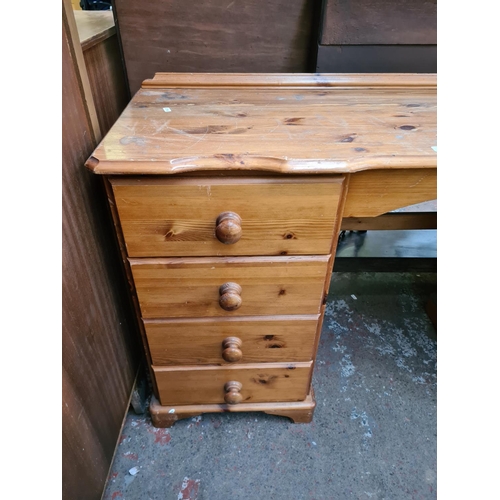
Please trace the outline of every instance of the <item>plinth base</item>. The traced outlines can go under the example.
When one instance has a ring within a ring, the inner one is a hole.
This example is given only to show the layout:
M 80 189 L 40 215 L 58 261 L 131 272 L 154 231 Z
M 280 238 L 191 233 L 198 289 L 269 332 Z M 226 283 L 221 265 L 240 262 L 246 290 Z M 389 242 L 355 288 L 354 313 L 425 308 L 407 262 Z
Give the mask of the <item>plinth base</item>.
M 200 415 L 204 413 L 227 413 L 250 412 L 263 412 L 269 414 L 288 417 L 295 423 L 311 423 L 316 403 L 314 397 L 314 393 L 311 387 L 311 391 L 304 401 L 294 402 L 258 403 L 243 403 L 234 405 L 220 404 L 183 405 L 175 406 L 163 406 L 153 395 L 149 409 L 154 427 L 166 428 L 171 427 L 176 421 Z

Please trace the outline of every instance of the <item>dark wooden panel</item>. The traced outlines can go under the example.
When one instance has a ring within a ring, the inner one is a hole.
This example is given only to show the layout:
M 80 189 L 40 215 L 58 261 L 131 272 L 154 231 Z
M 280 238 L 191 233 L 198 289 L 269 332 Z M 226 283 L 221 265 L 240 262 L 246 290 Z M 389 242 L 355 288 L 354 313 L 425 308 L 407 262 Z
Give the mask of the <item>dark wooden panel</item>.
M 73 47 L 65 22 L 63 24 L 62 52 L 63 90 L 62 100 L 63 184 L 63 280 L 62 293 L 63 299 L 62 338 L 63 360 L 63 499 L 99 499 L 107 476 L 139 360 L 135 343 L 134 318 L 129 314 L 128 299 L 122 292 L 126 290 L 102 190 L 101 179 L 89 173 L 83 164 L 96 144 L 81 92 L 82 86 L 74 60 Z
M 437 73 L 437 45 L 326 45 L 318 45 L 316 71 L 322 73 Z
M 315 28 L 315 13 L 320 3 L 316 0 L 275 0 L 271 2 L 263 0 L 228 1 L 222 2 L 215 0 L 182 0 L 138 2 L 134 0 L 114 0 L 115 14 L 122 44 L 131 93 L 135 93 L 144 79 L 153 77 L 156 72 L 300 72 L 311 71 L 309 60 Z
M 437 43 L 437 0 L 325 0 L 320 45 L 369 45 L 373 44 L 384 45 L 396 45 L 400 44 L 413 45 L 432 45 Z
M 428 272 L 437 273 L 437 258 L 433 257 L 426 258 L 424 257 L 400 257 L 396 258 L 384 257 L 338 257 L 335 259 L 333 272 L 406 272 L 413 273 Z
M 125 107 L 129 100 L 128 90 L 123 65 L 119 48 L 117 36 L 112 34 L 112 36 L 92 46 L 84 51 L 84 58 L 88 74 L 100 127 L 103 135 L 108 131 L 117 119 Z
M 437 229 L 437 212 L 394 212 L 374 217 L 347 217 L 343 218 L 341 228 L 343 230 L 384 230 L 433 229 Z

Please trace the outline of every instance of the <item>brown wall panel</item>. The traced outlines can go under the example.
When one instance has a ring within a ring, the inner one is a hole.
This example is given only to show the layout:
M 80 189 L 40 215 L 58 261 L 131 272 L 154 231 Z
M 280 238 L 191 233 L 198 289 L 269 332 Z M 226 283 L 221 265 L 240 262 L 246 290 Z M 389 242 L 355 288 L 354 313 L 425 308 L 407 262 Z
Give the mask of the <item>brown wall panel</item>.
M 139 2 L 135 0 L 115 0 L 114 5 L 117 24 L 121 40 L 131 93 L 135 93 L 144 79 L 153 77 L 156 72 L 298 72 L 313 71 L 310 58 L 311 49 L 316 42 L 314 38 L 316 19 L 315 14 L 319 9 L 319 0 L 274 0 L 270 2 L 263 0 L 228 1 L 210 0 L 179 0 Z
M 91 174 L 83 164 L 96 145 L 82 93 L 82 86 L 75 60 L 71 38 L 68 33 L 68 25 L 63 21 L 62 52 L 62 108 L 63 152 L 62 177 L 63 281 L 62 286 L 63 308 L 62 326 L 63 412 L 63 499 L 99 499 L 105 483 L 138 365 L 140 348 L 136 346 L 136 332 L 127 297 L 124 293 L 126 289 L 100 178 Z
M 421 45 L 432 45 L 437 43 L 437 0 L 324 0 L 324 6 L 321 38 L 320 45 Z

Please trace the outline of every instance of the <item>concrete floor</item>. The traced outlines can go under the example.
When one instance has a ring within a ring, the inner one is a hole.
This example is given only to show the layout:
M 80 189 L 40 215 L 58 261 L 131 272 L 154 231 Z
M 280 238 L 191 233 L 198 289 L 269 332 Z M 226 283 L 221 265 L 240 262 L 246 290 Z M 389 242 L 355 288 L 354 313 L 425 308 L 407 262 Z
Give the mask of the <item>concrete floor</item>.
M 429 296 L 436 288 L 436 274 L 354 273 L 334 273 L 332 281 L 314 377 L 317 406 L 312 424 L 293 424 L 286 418 L 261 414 L 209 414 L 178 422 L 170 429 L 154 429 L 148 416 L 128 414 L 103 499 L 221 500 L 316 499 L 436 499 L 436 344 L 431 338 L 436 334 L 423 308 Z M 128 471 L 135 467 L 139 470 L 134 476 Z

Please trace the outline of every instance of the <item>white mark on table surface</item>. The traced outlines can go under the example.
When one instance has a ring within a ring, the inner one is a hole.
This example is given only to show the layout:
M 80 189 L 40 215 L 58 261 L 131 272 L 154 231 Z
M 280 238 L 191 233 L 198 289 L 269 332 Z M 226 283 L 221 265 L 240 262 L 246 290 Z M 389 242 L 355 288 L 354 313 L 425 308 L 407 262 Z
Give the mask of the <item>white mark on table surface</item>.
M 170 112 L 172 111 L 171 108 L 167 107 L 164 107 L 163 110 L 165 112 Z
M 276 118 L 275 120 L 277 124 L 272 130 L 268 132 L 263 136 L 262 135 L 262 139 L 266 138 L 267 136 L 271 134 L 282 125 L 281 121 L 280 120 Z
M 204 132 L 202 136 L 193 143 L 183 150 L 184 151 L 186 151 L 205 139 L 207 135 L 209 130 L 209 126 L 207 124 L 206 129 L 206 131 Z M 190 134 L 186 134 L 190 136 L 192 135 Z
M 138 146 L 143 146 L 146 144 L 146 140 L 144 138 L 131 136 L 125 136 L 120 139 L 120 144 L 124 145 L 135 144 L 140 145 Z
M 422 182 L 427 176 L 422 176 L 424 177 L 421 177 L 418 181 L 413 184 L 409 186 L 411 188 L 416 186 Z
M 431 149 L 434 150 L 437 154 L 437 145 L 435 146 L 431 146 Z

